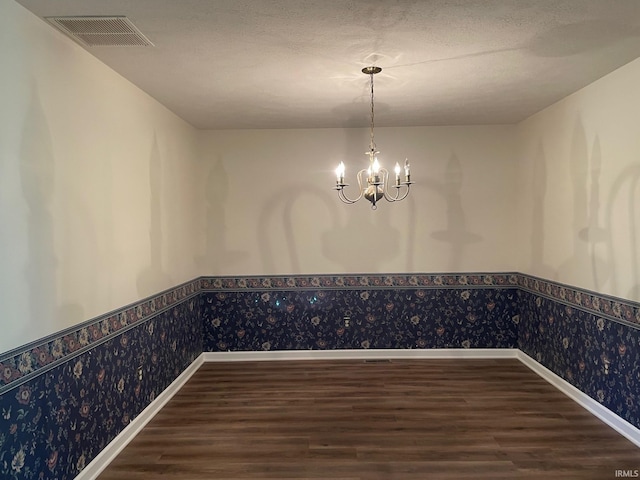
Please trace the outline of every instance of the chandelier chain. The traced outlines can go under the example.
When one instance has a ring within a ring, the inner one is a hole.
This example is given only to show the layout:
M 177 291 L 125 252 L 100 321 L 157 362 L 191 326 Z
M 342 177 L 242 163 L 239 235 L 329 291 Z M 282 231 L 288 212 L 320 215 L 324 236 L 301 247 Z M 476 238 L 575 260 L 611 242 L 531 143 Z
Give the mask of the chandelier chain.
M 376 145 L 374 139 L 374 74 L 370 72 L 370 101 L 371 113 L 370 118 L 371 116 L 370 129 L 370 148 L 371 152 L 376 152 Z

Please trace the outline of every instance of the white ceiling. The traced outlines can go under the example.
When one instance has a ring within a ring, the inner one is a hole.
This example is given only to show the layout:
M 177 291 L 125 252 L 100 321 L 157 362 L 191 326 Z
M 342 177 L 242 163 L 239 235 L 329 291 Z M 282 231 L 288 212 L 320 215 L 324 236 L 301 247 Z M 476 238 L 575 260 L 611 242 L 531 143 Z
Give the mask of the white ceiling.
M 369 121 L 368 77 L 360 72 L 362 67 L 374 64 L 384 68 L 375 78 L 376 126 L 487 124 L 515 123 L 640 56 L 640 0 L 16 0 L 39 17 L 59 15 L 125 15 L 156 45 L 152 47 L 88 47 L 88 51 L 197 128 L 288 128 L 365 126 Z

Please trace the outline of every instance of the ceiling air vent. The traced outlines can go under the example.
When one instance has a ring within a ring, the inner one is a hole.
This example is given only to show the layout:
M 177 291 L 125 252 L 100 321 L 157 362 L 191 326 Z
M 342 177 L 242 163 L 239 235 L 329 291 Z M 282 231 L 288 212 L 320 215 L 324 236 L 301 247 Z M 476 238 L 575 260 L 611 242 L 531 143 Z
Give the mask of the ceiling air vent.
M 118 47 L 133 46 L 154 46 L 151 42 L 137 29 L 129 19 L 124 16 L 57 16 L 45 18 L 59 29 L 83 45 L 90 47 L 105 47 L 114 46 Z

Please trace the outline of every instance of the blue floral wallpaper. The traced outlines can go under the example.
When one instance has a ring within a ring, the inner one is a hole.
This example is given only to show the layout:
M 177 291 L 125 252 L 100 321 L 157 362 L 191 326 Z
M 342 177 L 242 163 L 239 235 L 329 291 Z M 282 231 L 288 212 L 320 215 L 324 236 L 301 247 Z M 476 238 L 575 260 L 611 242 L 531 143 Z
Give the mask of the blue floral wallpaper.
M 518 348 L 640 429 L 640 304 L 516 273 L 466 274 L 272 276 L 264 277 L 203 277 L 43 339 L 0 355 L 0 479 L 73 479 L 96 455 L 203 351 L 236 351 L 357 349 Z
M 201 295 L 205 351 L 233 351 L 343 349 L 490 348 L 516 348 L 517 338 L 517 292 L 515 288 L 488 288 L 378 289 L 266 290 L 206 292 Z
M 522 290 L 520 294 L 520 310 L 518 347 L 535 360 L 630 423 L 640 428 L 640 332 L 637 328 L 614 319 L 566 304 L 550 298 Z
M 0 398 L 0 479 L 73 479 L 86 465 L 202 352 L 202 332 L 197 298 L 192 297 L 142 321 L 135 323 L 127 328 L 109 324 L 113 331 L 102 332 L 107 338 L 82 353 L 68 355 L 64 362 L 49 368 L 42 368 L 39 375 L 8 386 Z M 68 341 L 62 340 L 68 352 L 73 352 Z M 5 379 L 11 379 L 10 367 L 6 367 Z M 22 358 L 28 356 L 32 350 L 27 350 Z

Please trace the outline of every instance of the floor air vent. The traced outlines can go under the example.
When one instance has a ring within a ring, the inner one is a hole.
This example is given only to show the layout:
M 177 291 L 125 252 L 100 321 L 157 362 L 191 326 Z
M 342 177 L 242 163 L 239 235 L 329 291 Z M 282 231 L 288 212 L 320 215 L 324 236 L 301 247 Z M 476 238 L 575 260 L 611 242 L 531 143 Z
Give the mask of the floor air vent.
M 45 18 L 51 23 L 66 34 L 85 46 L 92 47 L 103 47 L 112 46 L 116 47 L 137 46 L 154 46 L 151 42 L 138 30 L 126 16 L 56 16 Z
M 391 360 L 387 359 L 371 359 L 367 360 L 364 360 L 364 363 L 391 363 Z

